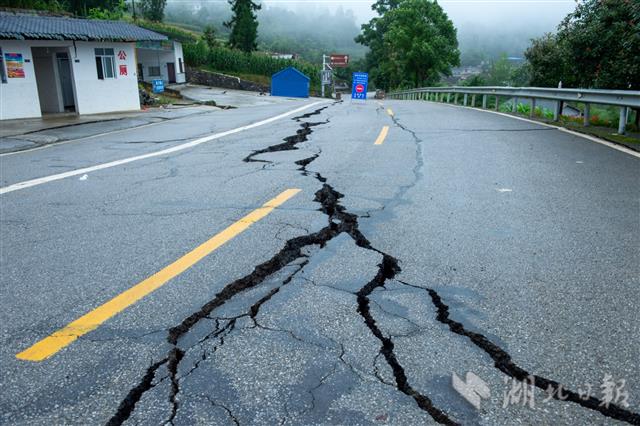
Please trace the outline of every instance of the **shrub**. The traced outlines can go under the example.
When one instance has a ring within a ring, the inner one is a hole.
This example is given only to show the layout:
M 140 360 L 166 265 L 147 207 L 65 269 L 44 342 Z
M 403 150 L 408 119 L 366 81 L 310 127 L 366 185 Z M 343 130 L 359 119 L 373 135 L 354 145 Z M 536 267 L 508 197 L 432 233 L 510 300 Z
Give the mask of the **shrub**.
M 184 46 L 184 55 L 186 63 L 193 66 L 201 66 L 205 65 L 213 70 L 270 76 L 284 68 L 291 66 L 295 67 L 304 74 L 310 77 L 312 84 L 319 84 L 320 76 L 320 66 L 313 65 L 302 61 L 273 58 L 264 54 L 256 53 L 247 53 L 223 47 L 217 47 L 210 50 L 202 39 L 201 40 L 196 43 L 191 43 Z

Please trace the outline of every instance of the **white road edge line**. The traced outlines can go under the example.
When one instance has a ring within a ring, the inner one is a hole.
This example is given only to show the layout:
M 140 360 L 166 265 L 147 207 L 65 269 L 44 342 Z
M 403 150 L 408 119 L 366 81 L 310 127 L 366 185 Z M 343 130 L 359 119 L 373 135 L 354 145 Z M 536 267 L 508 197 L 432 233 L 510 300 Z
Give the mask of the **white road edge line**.
M 579 137 L 604 145 L 637 158 L 640 158 L 640 152 L 635 151 L 625 147 L 594 136 L 589 135 L 578 132 L 562 127 L 512 115 L 510 114 L 499 112 L 492 110 L 459 105 L 428 101 L 423 101 L 425 102 L 454 107 L 469 109 L 482 112 L 491 113 L 519 120 L 558 130 Z
M 70 171 L 16 183 L 5 187 L 0 188 L 0 195 L 50 182 L 109 168 L 146 159 L 165 155 L 191 148 L 207 142 L 247 130 L 265 125 L 325 102 L 326 101 L 319 101 L 295 109 L 264 120 L 230 130 L 200 138 L 186 143 L 162 150 L 154 152 L 96 165 Z

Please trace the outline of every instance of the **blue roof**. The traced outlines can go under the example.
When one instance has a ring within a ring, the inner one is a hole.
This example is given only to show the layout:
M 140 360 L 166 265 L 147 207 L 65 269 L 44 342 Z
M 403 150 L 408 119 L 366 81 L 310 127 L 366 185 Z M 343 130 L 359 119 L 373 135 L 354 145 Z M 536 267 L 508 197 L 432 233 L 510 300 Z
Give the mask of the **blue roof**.
M 82 19 L 57 16 L 46 16 L 26 13 L 0 12 L 0 39 L 12 39 L 27 40 L 42 39 L 65 40 L 91 40 L 126 41 L 167 40 L 166 36 L 154 32 L 125 22 L 117 21 Z
M 290 66 L 272 75 L 272 78 L 274 78 L 281 74 L 282 74 L 291 70 L 292 71 L 298 74 L 308 80 L 310 80 L 310 78 L 294 67 L 292 66 Z

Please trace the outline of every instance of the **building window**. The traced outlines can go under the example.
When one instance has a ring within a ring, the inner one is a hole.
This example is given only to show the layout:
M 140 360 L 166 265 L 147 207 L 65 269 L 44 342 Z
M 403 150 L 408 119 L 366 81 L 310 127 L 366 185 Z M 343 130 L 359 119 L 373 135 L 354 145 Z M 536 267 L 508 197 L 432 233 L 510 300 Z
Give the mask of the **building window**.
M 0 77 L 1 83 L 7 83 L 7 78 L 5 68 L 4 60 L 4 56 L 1 47 L 0 50 Z
M 180 73 L 184 73 L 183 61 L 182 58 L 180 58 L 178 59 L 179 65 L 179 71 Z
M 152 77 L 161 76 L 160 66 L 149 66 L 148 68 L 149 72 L 149 76 Z
M 115 71 L 114 48 L 96 48 L 95 53 L 96 63 L 98 79 L 108 79 L 115 78 Z

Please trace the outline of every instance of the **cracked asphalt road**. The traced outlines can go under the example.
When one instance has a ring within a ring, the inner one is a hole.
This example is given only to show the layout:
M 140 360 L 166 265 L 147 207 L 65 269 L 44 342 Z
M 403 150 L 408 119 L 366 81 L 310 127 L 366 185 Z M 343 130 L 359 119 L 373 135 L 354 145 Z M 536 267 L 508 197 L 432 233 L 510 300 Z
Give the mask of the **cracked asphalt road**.
M 345 102 L 315 105 L 300 113 L 171 154 L 49 182 L 0 196 L 2 311 L 1 424 L 400 424 L 640 424 L 640 324 L 638 290 L 640 282 L 640 177 L 637 158 L 572 135 L 506 117 L 438 104 L 396 101 L 353 103 Z M 273 117 L 309 103 L 302 101 L 199 114 L 144 128 L 0 158 L 2 186 L 155 151 Z M 15 355 L 149 277 L 289 188 L 301 191 L 162 286 L 41 362 L 18 360 Z M 452 388 L 452 372 L 463 378 L 470 371 L 486 382 L 491 393 L 478 410 Z M 606 374 L 625 390 L 608 404 L 601 388 Z M 524 380 L 530 399 L 509 400 L 508 391 Z M 373 145 L 383 125 L 390 128 L 384 143 Z

